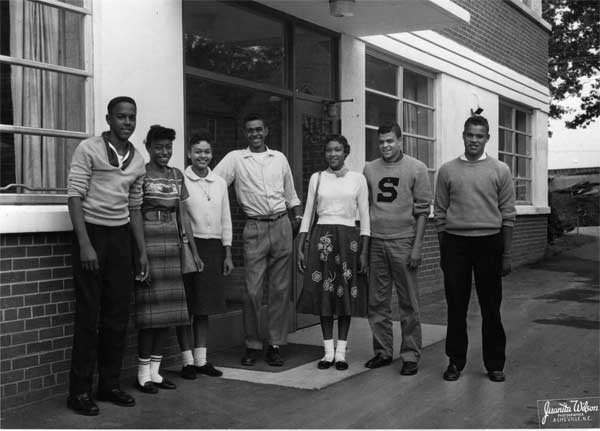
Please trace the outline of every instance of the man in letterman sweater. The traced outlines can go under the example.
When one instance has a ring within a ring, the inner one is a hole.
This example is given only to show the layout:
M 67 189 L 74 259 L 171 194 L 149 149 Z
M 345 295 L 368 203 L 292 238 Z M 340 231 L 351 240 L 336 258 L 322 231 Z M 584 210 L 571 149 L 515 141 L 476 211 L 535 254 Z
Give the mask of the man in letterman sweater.
M 393 351 L 393 338 L 391 314 L 392 289 L 395 284 L 399 304 L 402 334 L 400 357 L 403 363 L 400 372 L 403 376 L 417 374 L 422 345 L 422 340 L 419 310 L 419 295 L 417 283 L 417 274 L 421 259 L 421 252 L 427 216 L 430 212 L 431 190 L 427 175 L 427 168 L 425 163 L 402 153 L 402 131 L 397 123 L 385 123 L 378 128 L 378 140 L 381 157 L 366 164 L 364 171 L 369 189 L 371 232 L 370 252 L 369 301 L 369 321 L 373 336 L 374 357 L 364 365 L 368 368 L 376 368 L 391 364 Z
M 448 314 L 446 353 L 449 358 L 449 365 L 443 376 L 445 380 L 456 381 L 465 366 L 468 340 L 466 320 L 473 272 L 482 318 L 483 361 L 490 380 L 496 382 L 505 381 L 504 372 L 506 338 L 501 320 L 500 310 L 502 295 L 502 277 L 511 271 L 510 253 L 515 214 L 515 196 L 511 172 L 507 165 L 485 154 L 484 150 L 490 136 L 488 120 L 481 116 L 472 116 L 465 121 L 463 135 L 465 154 L 446 163 L 439 169 L 435 195 L 435 209 Z
M 68 407 L 81 415 L 96 415 L 100 412 L 92 398 L 91 390 L 94 365 L 97 358 L 99 377 L 97 399 L 123 406 L 135 406 L 135 399 L 119 388 L 119 377 L 125 344 L 131 294 L 134 283 L 132 232 L 138 250 L 140 273 L 138 277 L 141 281 L 147 278 L 148 268 L 140 209 L 142 201 L 142 183 L 145 172 L 144 160 L 128 139 L 136 128 L 136 104 L 132 98 L 118 97 L 109 101 L 106 119 L 110 129 L 99 137 L 93 137 L 80 142 L 73 155 L 68 180 L 68 207 L 75 235 L 73 250 L 73 263 L 76 306 L 69 388 Z

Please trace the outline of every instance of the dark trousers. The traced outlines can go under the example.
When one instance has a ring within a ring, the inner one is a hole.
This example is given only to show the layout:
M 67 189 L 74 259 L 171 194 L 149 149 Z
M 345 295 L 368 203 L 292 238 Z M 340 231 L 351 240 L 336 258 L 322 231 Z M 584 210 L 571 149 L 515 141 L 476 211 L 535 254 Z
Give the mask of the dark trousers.
M 109 389 L 118 386 L 123 354 L 126 342 L 126 335 L 129 313 L 129 307 L 134 280 L 132 260 L 132 238 L 129 224 L 116 227 L 108 227 L 86 223 L 87 232 L 98 259 L 100 270 L 94 273 L 82 269 L 80 258 L 80 250 L 78 240 L 74 239 L 73 254 L 74 282 L 76 298 L 76 306 L 69 392 L 73 395 L 91 391 L 94 368 L 97 358 L 99 377 L 99 387 Z
M 450 360 L 461 370 L 465 367 L 468 342 L 466 318 L 471 291 L 472 274 L 474 273 L 477 294 L 482 316 L 482 337 L 484 365 L 488 371 L 502 370 L 505 362 L 506 337 L 501 320 L 500 309 L 502 297 L 502 285 L 501 278 L 503 245 L 500 233 L 491 236 L 475 237 L 459 236 L 446 233 L 441 245 L 441 264 L 444 275 L 444 283 L 448 312 L 448 319 L 446 343 L 446 353 Z

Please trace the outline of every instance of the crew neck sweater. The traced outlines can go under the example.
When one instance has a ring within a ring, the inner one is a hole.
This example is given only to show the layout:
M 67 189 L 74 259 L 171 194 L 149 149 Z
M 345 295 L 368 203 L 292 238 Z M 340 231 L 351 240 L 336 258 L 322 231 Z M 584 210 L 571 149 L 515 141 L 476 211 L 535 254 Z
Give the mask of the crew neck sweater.
M 481 236 L 492 235 L 500 232 L 502 226 L 512 227 L 516 218 L 515 197 L 512 175 L 508 166 L 504 163 L 488 155 L 486 159 L 474 161 L 467 161 L 456 158 L 446 163 L 439 169 L 436 187 L 435 206 L 436 225 L 438 230 L 461 236 Z
M 416 217 L 429 215 L 432 196 L 426 166 L 423 162 L 404 154 L 400 161 L 392 163 L 385 162 L 380 158 L 365 164 L 364 173 L 369 188 L 371 233 L 372 237 L 382 239 L 399 239 L 415 237 Z
M 103 137 L 92 137 L 81 142 L 74 151 L 67 182 L 68 196 L 81 198 L 84 216 L 84 220 L 89 223 L 105 226 L 120 226 L 126 224 L 129 220 L 129 209 L 140 209 L 142 202 L 142 185 L 145 174 L 144 160 L 140 153 L 132 146 L 130 151 L 134 152 L 130 162 L 123 169 L 110 163 L 106 145 Z

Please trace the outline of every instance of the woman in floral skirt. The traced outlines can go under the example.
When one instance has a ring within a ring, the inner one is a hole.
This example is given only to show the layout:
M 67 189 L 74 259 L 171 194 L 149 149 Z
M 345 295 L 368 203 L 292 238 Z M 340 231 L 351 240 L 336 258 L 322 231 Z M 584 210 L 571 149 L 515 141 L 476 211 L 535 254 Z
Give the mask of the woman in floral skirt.
M 320 316 L 325 354 L 318 364 L 318 369 L 327 369 L 335 363 L 336 370 L 344 370 L 348 368 L 345 356 L 351 316 L 367 316 L 368 292 L 365 275 L 368 259 L 368 246 L 370 231 L 368 192 L 366 180 L 362 174 L 350 171 L 344 163 L 351 148 L 343 135 L 333 135 L 328 138 L 325 145 L 325 158 L 329 166 L 326 171 L 314 173 L 310 178 L 306 206 L 299 237 L 298 262 L 299 270 L 304 273 L 303 289 L 296 308 L 300 312 Z M 338 340 L 334 350 L 333 331 L 333 319 L 338 316 Z M 316 204 L 317 223 L 313 224 L 311 218 Z M 360 232 L 356 227 L 357 212 L 360 218 Z M 306 247 L 307 234 L 310 238 Z

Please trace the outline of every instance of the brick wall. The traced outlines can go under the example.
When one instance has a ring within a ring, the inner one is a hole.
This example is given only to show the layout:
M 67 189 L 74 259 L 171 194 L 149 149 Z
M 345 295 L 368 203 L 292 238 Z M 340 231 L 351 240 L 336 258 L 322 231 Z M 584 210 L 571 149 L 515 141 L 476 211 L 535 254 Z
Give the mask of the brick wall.
M 549 32 L 534 21 L 523 12 L 505 0 L 452 0 L 458 5 L 470 12 L 471 16 L 470 24 L 454 28 L 441 30 L 439 33 L 471 49 L 544 85 L 548 85 L 547 72 L 548 46 Z
M 71 233 L 66 233 L 3 235 L 1 239 L 0 262 L 0 301 L 1 305 L 0 342 L 0 392 L 2 410 L 9 409 L 60 394 L 66 395 L 72 342 L 74 301 L 71 262 Z M 546 246 L 546 216 L 518 216 L 514 238 L 513 253 L 515 266 L 533 262 L 543 257 Z M 439 266 L 439 253 L 435 228 L 430 220 L 427 226 L 423 252 L 423 260 L 419 273 L 420 291 L 424 294 L 442 289 L 442 276 Z M 123 377 L 129 378 L 135 375 L 137 362 L 137 337 L 132 314 L 129 325 L 128 342 L 124 363 Z M 173 328 L 164 353 L 164 367 L 180 367 L 179 350 Z M 239 290 L 243 282 L 243 269 L 239 267 L 231 281 L 229 290 Z M 222 322 L 224 329 L 241 331 L 241 324 L 237 315 L 235 323 Z M 213 327 L 212 337 L 216 336 L 217 322 Z M 212 347 L 218 345 L 217 341 L 208 340 Z

